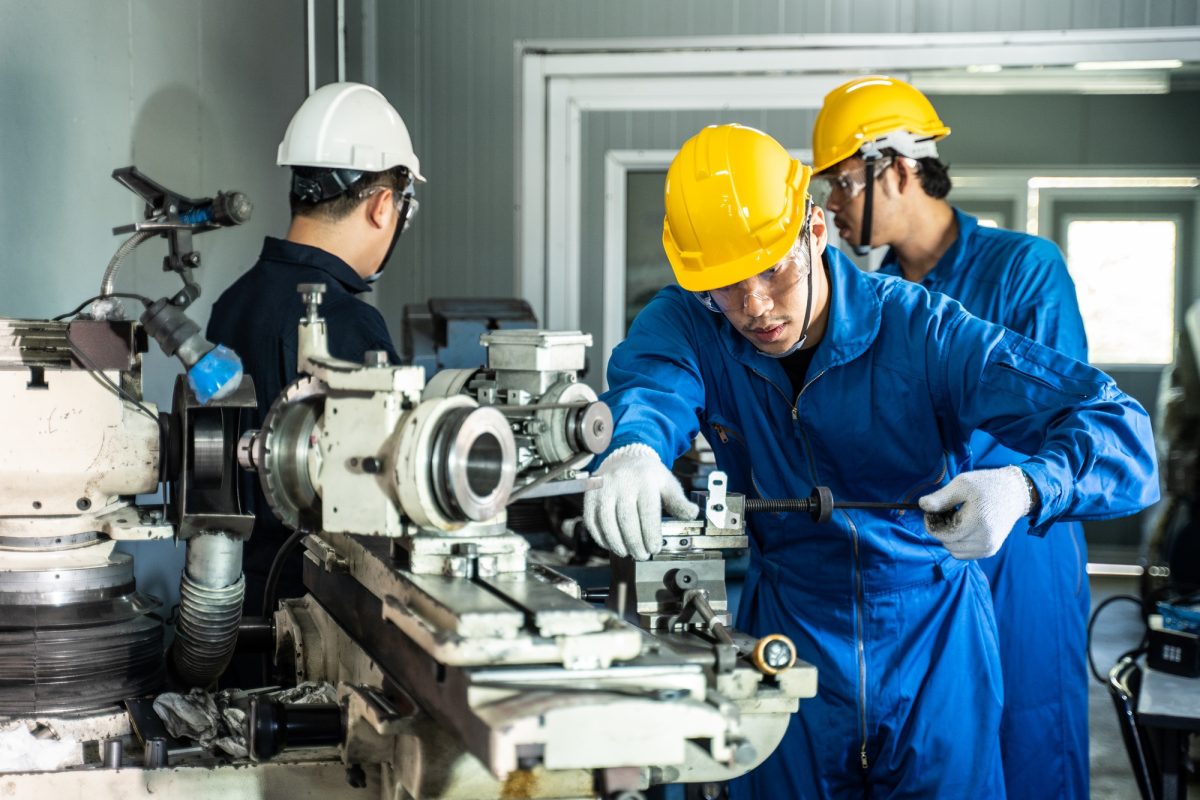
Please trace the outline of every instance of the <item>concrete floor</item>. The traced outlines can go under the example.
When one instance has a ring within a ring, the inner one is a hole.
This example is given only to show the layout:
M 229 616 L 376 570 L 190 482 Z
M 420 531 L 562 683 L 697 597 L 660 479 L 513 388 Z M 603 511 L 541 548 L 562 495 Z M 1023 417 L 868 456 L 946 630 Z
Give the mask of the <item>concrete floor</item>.
M 1097 800 L 1136 800 L 1139 795 L 1119 729 L 1114 708 L 1106 687 L 1093 681 L 1089 687 L 1089 714 L 1091 797 Z M 1142 635 L 1143 627 L 1138 610 L 1132 603 L 1118 602 L 1106 607 L 1094 630 L 1093 651 L 1097 668 L 1105 675 L 1120 654 L 1136 646 Z M 1131 578 L 1093 577 L 1091 581 L 1093 609 L 1106 598 L 1119 594 L 1138 595 L 1137 579 Z M 1200 783 L 1194 781 L 1189 786 L 1189 797 L 1200 797 Z M 1193 754 L 1199 742 L 1193 740 Z

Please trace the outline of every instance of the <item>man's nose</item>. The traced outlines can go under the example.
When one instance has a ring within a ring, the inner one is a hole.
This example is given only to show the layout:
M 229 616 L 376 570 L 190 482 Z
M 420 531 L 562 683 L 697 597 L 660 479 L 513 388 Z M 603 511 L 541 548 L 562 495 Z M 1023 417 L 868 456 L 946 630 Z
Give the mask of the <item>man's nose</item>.
M 747 314 L 752 317 L 759 317 L 769 312 L 773 307 L 773 301 L 768 294 L 753 291 L 746 294 L 744 300 L 744 309 Z

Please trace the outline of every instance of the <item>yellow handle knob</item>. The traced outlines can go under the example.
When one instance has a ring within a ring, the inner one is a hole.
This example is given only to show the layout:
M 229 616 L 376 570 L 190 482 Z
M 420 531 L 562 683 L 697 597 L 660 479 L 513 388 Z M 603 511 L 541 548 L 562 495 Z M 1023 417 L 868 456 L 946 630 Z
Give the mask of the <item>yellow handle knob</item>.
M 757 669 L 767 675 L 776 675 L 790 668 L 795 664 L 797 657 L 795 644 L 787 636 L 780 634 L 771 634 L 760 639 L 756 645 L 751 655 L 751 661 Z

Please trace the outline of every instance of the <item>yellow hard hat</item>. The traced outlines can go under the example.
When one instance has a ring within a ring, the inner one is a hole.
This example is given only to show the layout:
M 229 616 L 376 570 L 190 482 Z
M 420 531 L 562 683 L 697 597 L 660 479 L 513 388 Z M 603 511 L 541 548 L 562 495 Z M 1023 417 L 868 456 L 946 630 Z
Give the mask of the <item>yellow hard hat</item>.
M 664 249 L 679 284 L 688 291 L 706 291 L 737 283 L 767 269 L 784 258 L 795 243 L 804 221 L 811 169 L 789 155 L 785 148 L 767 134 L 752 128 L 733 124 L 706 127 L 684 144 L 669 167 L 665 187 Z
M 827 95 L 815 121 L 813 135 L 814 172 L 821 173 L 840 162 L 857 154 L 864 144 L 873 143 L 880 148 L 889 147 L 907 157 L 918 158 L 937 155 L 935 142 L 951 133 L 924 94 L 906 82 L 885 76 L 867 76 L 852 80 L 836 88 Z

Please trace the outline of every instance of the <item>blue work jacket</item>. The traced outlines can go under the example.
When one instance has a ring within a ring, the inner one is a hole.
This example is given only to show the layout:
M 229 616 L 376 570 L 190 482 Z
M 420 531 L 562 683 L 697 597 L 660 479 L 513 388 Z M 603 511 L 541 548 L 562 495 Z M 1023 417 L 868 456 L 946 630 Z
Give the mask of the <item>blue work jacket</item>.
M 999 324 L 1075 359 L 1086 363 L 1088 356 L 1086 335 L 1074 285 L 1058 247 L 1047 239 L 1002 229 L 980 226 L 976 217 L 954 209 L 958 232 L 956 240 L 919 284 L 931 292 L 943 293 L 956 300 L 975 316 Z M 1016 463 L 1014 455 L 985 433 L 979 432 L 971 443 L 976 467 L 1001 466 Z M 903 276 L 896 252 L 889 248 L 879 269 L 879 275 Z
M 1080 522 L 1061 522 L 1051 527 L 1043 538 L 1028 536 L 1028 524 L 1019 520 L 998 554 L 979 563 L 989 581 L 999 633 L 999 649 L 1006 698 L 1001 724 L 1002 757 L 1008 800 L 1089 797 L 1088 720 L 1088 673 L 1079 654 L 1085 650 L 1090 597 L 1086 573 L 1086 544 Z M 1073 282 L 1057 245 L 1041 237 L 979 225 L 977 218 L 954 209 L 958 237 L 919 284 L 931 291 L 943 293 L 959 301 L 971 314 L 1006 327 L 1080 361 L 1087 361 L 1086 337 Z M 1006 448 L 982 430 L 970 438 L 973 467 L 989 468 L 1022 463 L 1024 456 Z M 879 273 L 902 277 L 902 270 L 894 250 L 887 251 Z M 1054 674 L 1046 675 L 1045 663 L 1057 664 Z
M 831 247 L 823 255 L 832 288 L 827 329 L 811 363 L 805 388 L 794 397 L 780 362 L 763 355 L 721 315 L 710 312 L 684 290 L 673 286 L 661 291 L 634 322 L 627 339 L 615 349 L 608 368 L 609 391 L 603 396 L 614 412 L 615 434 L 610 450 L 637 441 L 653 447 L 667 465 L 687 450 L 694 435 L 703 428 L 734 491 L 766 498 L 806 497 L 816 485 L 828 485 L 836 498 L 908 502 L 928 493 L 971 464 L 969 437 L 982 428 L 1011 449 L 1028 455 L 1021 463 L 1042 498 L 1031 525 L 1038 532 L 1061 518 L 1102 519 L 1131 514 L 1158 498 L 1158 483 L 1148 415 L 1104 374 L 1033 341 L 968 314 L 959 303 L 898 279 L 863 273 Z M 852 594 L 859 580 L 869 587 L 899 586 L 951 560 L 947 551 L 925 531 L 920 513 L 846 511 L 822 526 L 798 515 L 758 515 L 753 524 L 753 559 L 774 562 L 809 589 L 836 594 Z

